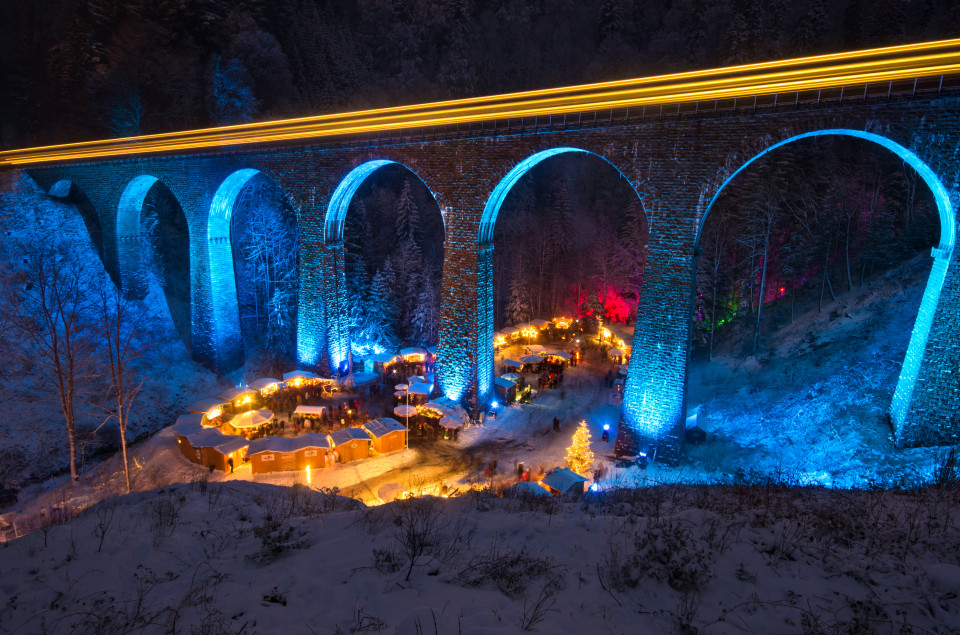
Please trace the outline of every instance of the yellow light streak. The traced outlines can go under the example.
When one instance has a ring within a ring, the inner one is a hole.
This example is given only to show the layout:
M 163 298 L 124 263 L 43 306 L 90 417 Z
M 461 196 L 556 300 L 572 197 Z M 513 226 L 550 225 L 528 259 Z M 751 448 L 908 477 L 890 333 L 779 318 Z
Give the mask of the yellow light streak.
M 254 144 L 269 144 L 321 138 L 574 113 L 802 92 L 844 86 L 871 84 L 913 78 L 960 74 L 960 39 L 947 40 L 808 57 L 600 83 L 369 110 L 134 137 L 65 144 L 0 152 L 0 165 L 24 165 L 215 149 Z

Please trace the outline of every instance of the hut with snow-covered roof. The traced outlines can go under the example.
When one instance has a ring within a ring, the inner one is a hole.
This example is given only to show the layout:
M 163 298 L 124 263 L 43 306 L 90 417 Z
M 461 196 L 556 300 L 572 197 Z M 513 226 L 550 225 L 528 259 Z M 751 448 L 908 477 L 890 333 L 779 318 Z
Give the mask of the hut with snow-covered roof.
M 333 446 L 327 435 L 312 433 L 305 433 L 292 438 L 268 436 L 251 442 L 246 453 L 254 474 L 282 471 L 302 470 L 307 468 L 316 469 L 325 467 L 327 463 L 327 456 Z
M 506 404 L 512 403 L 516 399 L 517 385 L 517 381 L 502 376 L 494 378 L 494 382 L 496 394 L 501 403 Z
M 584 484 L 589 480 L 565 467 L 558 467 L 549 471 L 540 479 L 539 483 L 555 495 L 563 495 L 582 496 L 584 492 Z
M 213 467 L 222 471 L 229 471 L 231 459 L 234 466 L 239 465 L 244 451 L 250 443 L 241 437 L 224 434 L 215 428 L 205 428 L 196 418 L 202 415 L 184 415 L 179 418 L 173 427 L 181 453 L 190 461 L 208 467 Z
M 344 463 L 356 460 L 368 458 L 371 444 L 371 438 L 365 429 L 349 427 L 336 430 L 329 435 L 334 450 L 339 456 L 340 462 Z
M 373 449 L 378 453 L 383 454 L 407 448 L 407 429 L 401 422 L 389 417 L 372 419 L 361 426 L 370 436 Z

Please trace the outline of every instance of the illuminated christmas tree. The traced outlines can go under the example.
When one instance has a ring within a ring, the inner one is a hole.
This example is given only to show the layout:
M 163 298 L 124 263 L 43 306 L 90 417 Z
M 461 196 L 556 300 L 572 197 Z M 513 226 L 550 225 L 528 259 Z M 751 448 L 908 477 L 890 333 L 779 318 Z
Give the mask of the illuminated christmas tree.
M 590 446 L 591 436 L 585 420 L 582 420 L 574 434 L 572 440 L 572 445 L 567 448 L 567 453 L 566 460 L 570 469 L 580 475 L 589 475 L 594 456 Z

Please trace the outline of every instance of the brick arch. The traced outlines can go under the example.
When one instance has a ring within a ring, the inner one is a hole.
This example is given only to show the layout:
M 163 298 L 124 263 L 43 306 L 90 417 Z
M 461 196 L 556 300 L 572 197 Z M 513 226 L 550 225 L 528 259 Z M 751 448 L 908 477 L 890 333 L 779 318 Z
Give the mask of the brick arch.
M 940 237 L 938 246 L 931 253 L 934 260 L 908 346 L 890 408 L 895 438 L 901 444 L 910 404 L 923 361 L 924 354 L 956 242 L 956 213 L 947 190 L 939 177 L 916 153 L 887 137 L 862 130 L 835 128 L 810 131 L 792 136 L 767 147 L 745 162 L 727 177 L 712 196 L 697 227 L 695 241 L 698 247 L 704 225 L 723 189 L 739 174 L 750 165 L 768 153 L 795 141 L 822 136 L 847 136 L 865 140 L 881 146 L 899 157 L 916 171 L 932 192 L 940 216 Z
M 212 198 L 207 219 L 207 235 L 210 305 L 212 309 L 212 332 L 211 337 L 216 368 L 225 371 L 239 367 L 243 361 L 243 345 L 240 325 L 238 296 L 236 284 L 230 227 L 237 200 L 242 190 L 256 177 L 266 178 L 279 188 L 285 198 L 290 202 L 289 196 L 280 186 L 277 179 L 258 169 L 252 168 L 240 168 L 229 174 L 218 186 Z
M 117 206 L 116 235 L 116 246 L 120 287 L 125 296 L 139 298 L 146 294 L 146 285 L 142 268 L 142 243 L 140 234 L 141 216 L 144 204 L 149 193 L 159 181 L 157 177 L 147 174 L 141 174 L 131 179 L 124 188 Z
M 613 162 L 596 152 L 576 147 L 563 146 L 539 151 L 516 164 L 496 185 L 487 200 L 481 216 L 477 240 L 479 245 L 477 288 L 477 360 L 476 371 L 477 395 L 479 403 L 488 403 L 492 397 L 494 356 L 493 349 L 493 285 L 492 264 L 494 231 L 500 208 L 511 190 L 523 176 L 544 160 L 566 154 L 585 154 L 598 158 L 617 171 L 628 184 L 635 195 L 639 196 L 632 181 Z M 448 371 L 443 387 L 446 396 L 458 401 L 468 389 L 471 378 L 465 373 L 459 378 Z
M 327 295 L 327 325 L 326 344 L 330 370 L 337 371 L 345 360 L 350 359 L 351 345 L 348 326 L 348 308 L 345 303 L 346 295 L 345 281 L 343 231 L 349 207 L 356 193 L 366 180 L 382 168 L 392 165 L 401 166 L 421 182 L 441 209 L 435 193 L 417 173 L 402 162 L 390 159 L 370 159 L 350 170 L 339 182 L 331 196 L 325 212 L 323 238 L 325 247 L 330 251 L 329 268 L 326 272 L 328 278 L 334 281 L 333 285 L 338 291 Z M 298 341 L 298 359 L 308 365 L 317 364 L 320 339 L 317 333 L 308 333 L 305 328 L 300 330 Z M 441 220 L 446 234 L 446 219 L 441 210 Z

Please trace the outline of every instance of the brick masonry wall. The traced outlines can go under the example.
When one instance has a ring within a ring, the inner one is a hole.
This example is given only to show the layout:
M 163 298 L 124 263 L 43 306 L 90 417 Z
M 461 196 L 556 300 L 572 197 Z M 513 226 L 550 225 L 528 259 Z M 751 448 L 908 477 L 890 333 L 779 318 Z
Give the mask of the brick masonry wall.
M 342 244 L 325 244 L 323 229 L 327 206 L 338 183 L 354 168 L 369 160 L 388 159 L 404 165 L 425 182 L 436 198 L 445 222 L 443 281 L 438 352 L 440 385 L 446 395 L 474 404 L 489 400 L 492 374 L 492 246 L 481 245 L 478 236 L 484 205 L 499 181 L 519 162 L 539 151 L 567 146 L 594 153 L 609 161 L 655 204 L 650 211 L 648 256 L 618 443 L 620 452 L 629 453 L 642 446 L 655 446 L 661 455 L 675 455 L 681 449 L 697 234 L 711 199 L 738 167 L 776 143 L 807 132 L 835 129 L 873 132 L 914 151 L 938 176 L 956 206 L 960 165 L 955 152 L 960 143 L 960 101 L 955 96 L 919 99 L 868 101 L 808 107 L 645 119 L 617 125 L 432 140 L 357 143 L 351 146 L 308 145 L 270 149 L 235 149 L 215 154 L 144 158 L 28 169 L 44 188 L 67 178 L 83 189 L 98 211 L 103 232 L 105 265 L 117 276 L 116 209 L 125 185 L 143 173 L 157 177 L 181 202 L 190 227 L 194 357 L 227 371 L 232 362 L 214 339 L 211 294 L 207 229 L 211 200 L 224 179 L 239 168 L 255 168 L 276 182 L 297 210 L 300 236 L 299 352 L 304 365 L 330 371 L 346 353 Z M 960 302 L 960 279 L 954 250 L 925 347 L 921 347 L 918 378 L 897 437 L 902 445 L 955 442 L 960 430 L 958 380 L 960 369 L 960 327 L 955 308 Z

